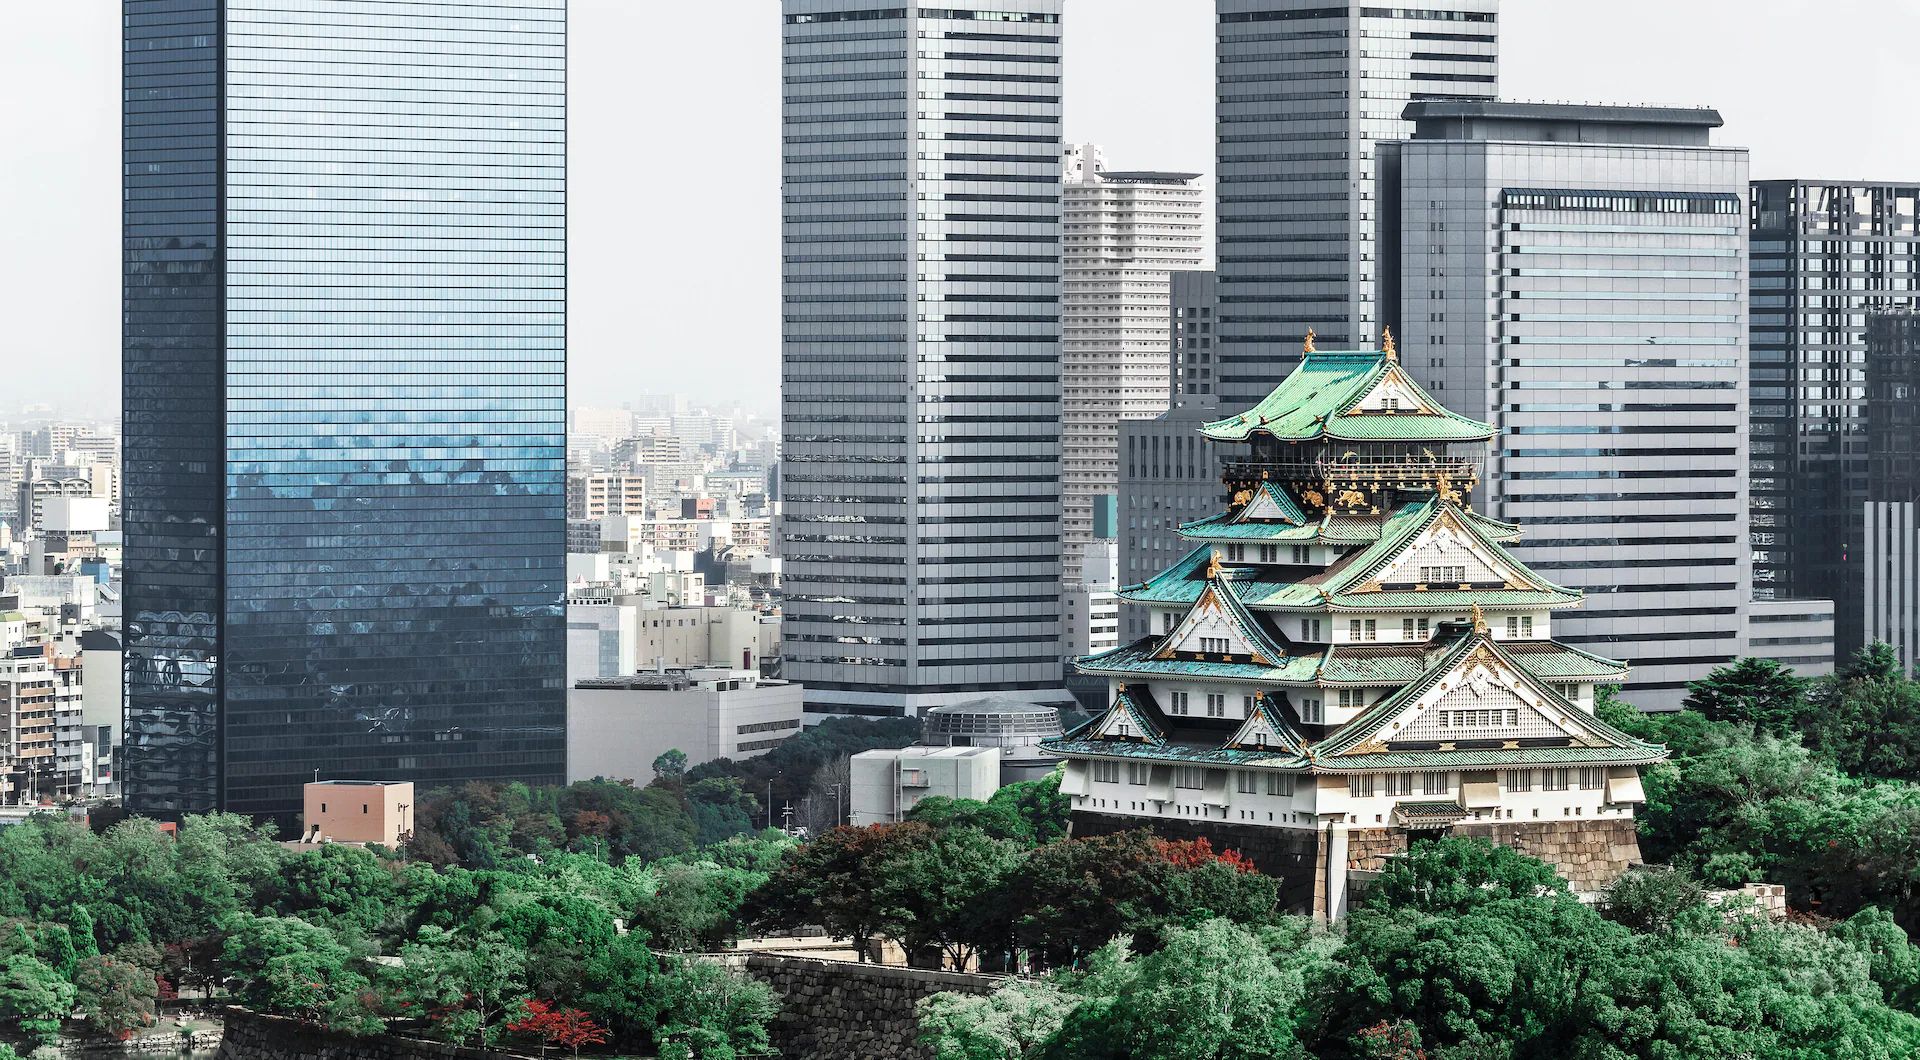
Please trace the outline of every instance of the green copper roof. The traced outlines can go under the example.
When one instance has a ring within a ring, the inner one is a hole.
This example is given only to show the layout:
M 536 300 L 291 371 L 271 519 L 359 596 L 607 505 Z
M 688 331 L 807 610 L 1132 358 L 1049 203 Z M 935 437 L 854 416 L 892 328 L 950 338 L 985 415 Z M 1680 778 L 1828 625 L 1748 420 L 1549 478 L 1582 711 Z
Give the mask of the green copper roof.
M 1304 768 L 1308 763 L 1304 757 L 1284 749 L 1252 749 L 1182 744 L 1157 745 L 1123 741 L 1093 740 L 1064 736 L 1043 740 L 1040 745 L 1045 750 L 1056 754 L 1125 759 L 1136 759 L 1196 765 L 1237 766 L 1254 765 L 1283 768 Z
M 1203 425 L 1202 434 L 1215 441 L 1242 442 L 1259 433 L 1294 442 L 1328 439 L 1351 441 L 1469 441 L 1490 439 L 1495 431 L 1490 425 L 1457 415 L 1436 402 L 1384 351 L 1318 351 L 1305 354 L 1297 368 L 1255 407 L 1236 416 Z M 1416 408 L 1394 412 L 1355 412 L 1354 407 L 1387 376 L 1397 388 L 1412 395 Z
M 1421 677 L 1379 701 L 1310 750 L 1316 765 L 1336 770 L 1384 768 L 1378 764 L 1398 756 L 1441 756 L 1420 761 L 1458 763 L 1463 755 L 1493 756 L 1474 760 L 1477 764 L 1547 760 L 1590 761 L 1656 761 L 1666 756 L 1664 748 L 1635 739 L 1578 708 L 1513 657 L 1501 643 L 1481 632 L 1461 636 L 1437 663 L 1426 670 Z M 1383 728 L 1404 709 L 1477 652 L 1483 650 L 1531 683 L 1535 692 L 1577 722 L 1600 745 L 1580 747 L 1461 750 L 1353 752 L 1364 745 L 1377 741 Z M 1578 752 L 1573 758 L 1544 754 L 1551 751 Z M 1508 753 L 1519 757 L 1502 759 Z
M 1304 683 L 1312 680 L 1320 661 L 1319 652 L 1275 658 L 1273 666 L 1258 663 L 1184 659 L 1157 659 L 1153 657 L 1158 649 L 1158 638 L 1146 638 L 1141 641 L 1077 660 L 1077 667 L 1082 673 L 1119 677 L 1175 677 L 1229 681 L 1285 683 Z

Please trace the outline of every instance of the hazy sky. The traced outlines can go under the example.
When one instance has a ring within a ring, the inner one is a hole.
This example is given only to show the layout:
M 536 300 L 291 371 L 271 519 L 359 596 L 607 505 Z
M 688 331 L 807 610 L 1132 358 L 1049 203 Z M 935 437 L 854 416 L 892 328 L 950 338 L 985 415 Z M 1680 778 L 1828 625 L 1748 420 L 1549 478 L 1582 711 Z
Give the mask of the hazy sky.
M 778 382 L 778 0 L 573 0 L 570 66 L 570 355 L 574 401 L 607 404 L 638 393 L 671 391 L 771 408 Z M 1754 176 L 1920 181 L 1920 145 L 1909 114 L 1920 83 L 1910 44 L 1920 37 L 1920 5 L 1906 0 L 1504 0 L 1501 19 L 1502 89 L 1508 99 L 1713 105 L 1728 119 L 1718 141 L 1752 148 Z M 0 198 L 7 251 L 0 264 L 0 419 L 33 401 L 54 401 L 74 413 L 117 409 L 119 261 L 119 2 L 6 3 L 7 32 L 0 35 Z M 1101 143 L 1115 167 L 1212 171 L 1212 0 L 1069 0 L 1066 24 L 1066 139 Z

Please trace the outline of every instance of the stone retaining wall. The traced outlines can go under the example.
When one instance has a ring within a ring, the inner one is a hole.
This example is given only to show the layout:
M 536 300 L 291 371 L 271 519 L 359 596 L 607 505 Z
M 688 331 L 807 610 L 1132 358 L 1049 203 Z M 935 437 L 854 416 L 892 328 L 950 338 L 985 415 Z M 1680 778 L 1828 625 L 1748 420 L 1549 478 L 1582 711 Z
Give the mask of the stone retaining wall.
M 748 974 L 772 987 L 781 1005 L 770 1030 L 774 1045 L 785 1060 L 910 1060 L 932 1056 L 918 1041 L 917 1005 L 922 998 L 943 992 L 986 994 L 1002 981 L 996 976 L 830 961 L 754 952 L 743 963 Z
M 296 1019 L 261 1014 L 238 1008 L 227 1008 L 224 1013 L 224 1032 L 216 1060 L 522 1060 L 515 1054 L 462 1047 L 429 1041 L 385 1035 L 353 1036 L 332 1033 Z
M 1453 834 L 1486 838 L 1551 864 L 1576 893 L 1594 893 L 1605 889 L 1632 866 L 1642 863 L 1634 820 L 1624 818 L 1601 820 L 1521 823 L 1461 823 L 1454 826 Z

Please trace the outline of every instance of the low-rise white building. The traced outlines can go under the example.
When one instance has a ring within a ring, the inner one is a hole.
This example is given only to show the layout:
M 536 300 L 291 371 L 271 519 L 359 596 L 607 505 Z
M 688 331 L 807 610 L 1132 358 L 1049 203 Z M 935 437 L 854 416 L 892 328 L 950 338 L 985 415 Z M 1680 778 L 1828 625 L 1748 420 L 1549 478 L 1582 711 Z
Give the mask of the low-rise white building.
M 653 778 L 652 764 L 658 756 L 673 749 L 685 753 L 689 766 L 720 758 L 736 760 L 758 756 L 802 730 L 803 690 L 799 684 L 761 678 L 751 669 L 706 668 L 650 672 L 576 682 L 568 694 L 567 775 L 570 782 L 600 777 L 645 783 Z
M 1000 747 L 915 745 L 904 748 L 871 750 L 853 755 L 850 762 L 851 797 L 850 824 L 857 826 L 897 822 L 924 798 L 939 796 L 986 801 L 1000 788 Z

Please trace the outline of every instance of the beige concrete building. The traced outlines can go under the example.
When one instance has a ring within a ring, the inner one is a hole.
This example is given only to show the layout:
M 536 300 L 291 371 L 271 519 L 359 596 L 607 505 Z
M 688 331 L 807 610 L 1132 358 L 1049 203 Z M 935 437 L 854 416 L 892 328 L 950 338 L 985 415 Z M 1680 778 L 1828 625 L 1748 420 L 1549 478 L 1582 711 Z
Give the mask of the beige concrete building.
M 322 780 L 304 785 L 303 842 L 375 843 L 391 847 L 397 846 L 411 835 L 415 785 L 408 781 L 370 782 Z

